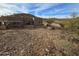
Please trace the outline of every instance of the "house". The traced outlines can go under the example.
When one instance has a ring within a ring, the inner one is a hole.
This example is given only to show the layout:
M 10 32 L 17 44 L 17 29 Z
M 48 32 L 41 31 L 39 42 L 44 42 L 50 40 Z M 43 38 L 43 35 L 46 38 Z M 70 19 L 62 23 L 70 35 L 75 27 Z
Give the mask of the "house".
M 40 18 L 33 18 L 34 26 L 41 26 L 42 24 L 42 19 Z
M 8 20 L 10 21 L 6 20 L 0 20 L 0 29 L 4 29 L 11 28 L 23 27 L 23 23 L 24 25 L 23 21 L 19 20 Z
M 0 29 L 15 28 L 20 28 L 25 27 L 31 25 L 33 28 L 34 26 L 37 27 L 42 25 L 42 20 L 39 18 L 35 17 L 31 17 L 19 16 L 15 15 L 17 16 L 6 16 L 0 17 Z

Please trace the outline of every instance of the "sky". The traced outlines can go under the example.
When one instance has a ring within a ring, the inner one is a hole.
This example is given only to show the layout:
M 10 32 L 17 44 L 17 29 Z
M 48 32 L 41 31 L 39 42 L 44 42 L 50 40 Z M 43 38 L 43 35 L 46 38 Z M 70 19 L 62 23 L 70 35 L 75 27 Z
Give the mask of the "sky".
M 79 3 L 0 3 L 0 16 L 5 15 L 10 15 L 16 13 L 26 13 L 34 15 L 40 17 L 42 17 L 47 18 L 45 17 L 49 18 L 52 17 L 61 18 L 65 18 L 70 17 L 70 16 L 73 12 L 77 13 L 78 16 L 79 14 Z

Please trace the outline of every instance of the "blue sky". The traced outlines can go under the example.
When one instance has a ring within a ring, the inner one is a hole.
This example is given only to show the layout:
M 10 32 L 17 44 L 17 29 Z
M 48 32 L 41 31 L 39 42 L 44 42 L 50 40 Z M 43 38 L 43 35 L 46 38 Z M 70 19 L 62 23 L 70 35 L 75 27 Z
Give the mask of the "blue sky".
M 79 14 L 79 3 L 3 3 L 1 4 L 0 5 L 0 16 L 3 15 L 8 15 L 16 13 L 27 13 L 32 14 L 36 16 L 43 17 L 52 17 L 63 18 L 68 17 L 74 12 L 78 14 Z

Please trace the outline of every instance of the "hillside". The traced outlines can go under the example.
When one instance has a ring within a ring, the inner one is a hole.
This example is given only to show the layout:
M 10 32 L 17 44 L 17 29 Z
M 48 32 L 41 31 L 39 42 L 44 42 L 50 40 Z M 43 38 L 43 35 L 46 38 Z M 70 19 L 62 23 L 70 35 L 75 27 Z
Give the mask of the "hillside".
M 63 55 L 79 55 L 79 36 L 76 34 L 75 34 L 72 32 L 64 30 L 50 30 L 42 28 L 37 28 L 39 29 L 31 29 L 33 30 L 29 29 L 23 29 L 7 30 L 0 30 L 0 55 L 20 55 L 18 56 L 23 55 L 21 56 L 26 55 L 31 55 L 29 56 L 38 55 L 42 56 L 45 55 L 53 55 L 51 56 L 56 55 L 54 56 Z
M 63 19 L 58 19 L 54 18 L 56 19 L 52 18 L 47 20 L 48 23 L 58 23 L 63 25 L 65 30 L 66 29 L 67 29 L 72 31 L 79 35 L 79 17 L 75 17 L 77 18 L 72 19 L 74 18 L 67 19 L 69 18 Z

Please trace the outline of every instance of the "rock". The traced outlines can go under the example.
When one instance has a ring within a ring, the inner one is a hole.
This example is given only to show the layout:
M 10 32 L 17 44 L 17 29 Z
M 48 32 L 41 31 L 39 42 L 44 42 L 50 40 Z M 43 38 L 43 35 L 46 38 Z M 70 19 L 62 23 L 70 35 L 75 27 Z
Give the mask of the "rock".
M 50 51 L 46 48 L 45 51 L 48 52 Z

